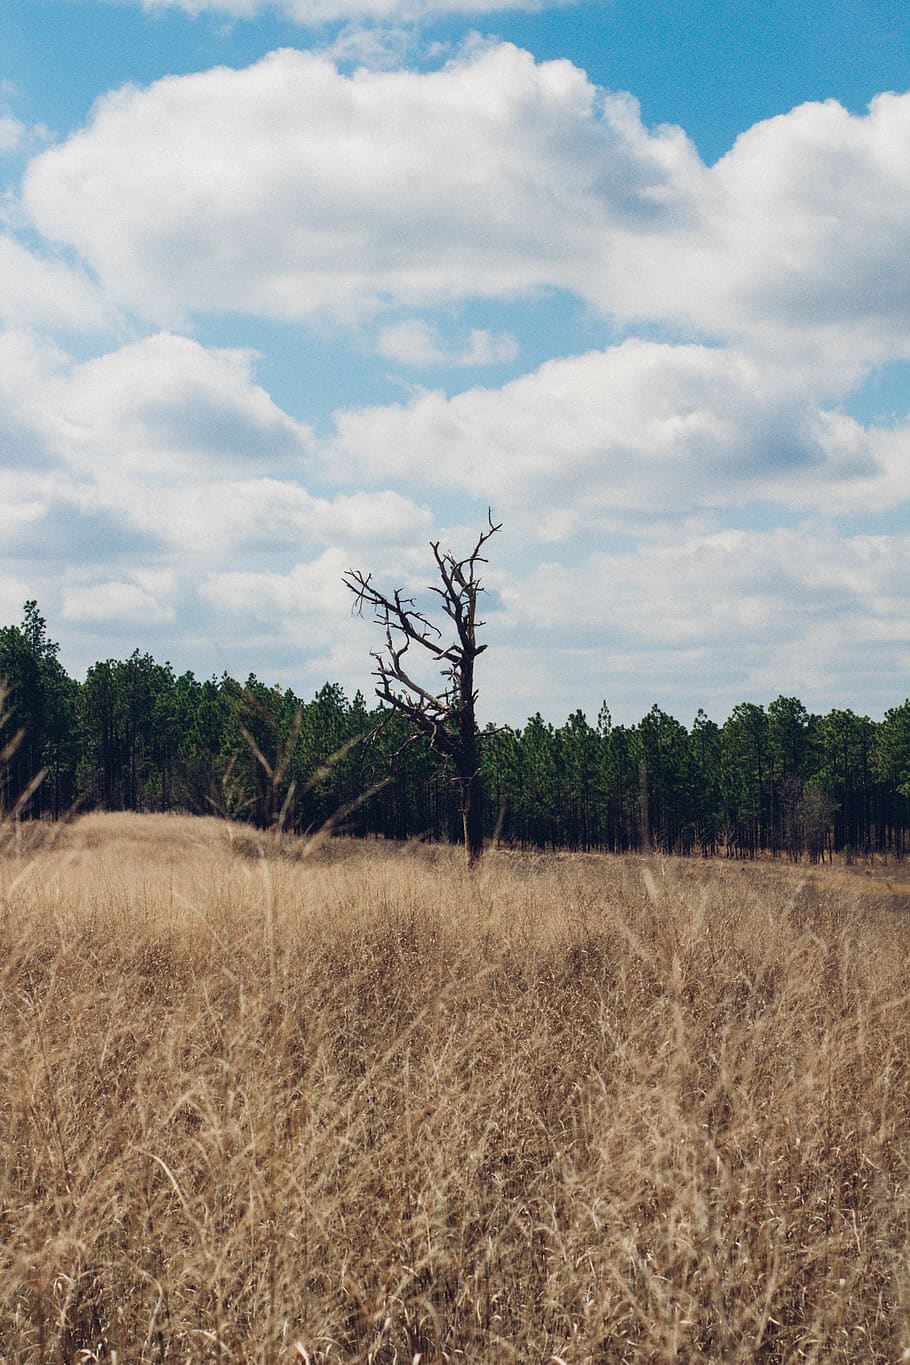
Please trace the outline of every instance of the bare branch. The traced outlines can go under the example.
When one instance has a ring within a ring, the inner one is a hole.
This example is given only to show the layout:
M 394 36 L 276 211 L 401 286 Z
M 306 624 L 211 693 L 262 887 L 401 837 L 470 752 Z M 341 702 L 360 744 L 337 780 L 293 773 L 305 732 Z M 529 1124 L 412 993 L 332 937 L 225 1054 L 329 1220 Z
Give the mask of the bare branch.
M 433 749 L 452 765 L 460 789 L 468 860 L 475 863 L 482 849 L 477 729 L 475 715 L 474 663 L 487 646 L 477 643 L 477 632 L 485 623 L 477 617 L 477 601 L 484 588 L 477 569 L 488 562 L 482 553 L 489 539 L 501 529 L 488 507 L 487 525 L 479 534 L 470 555 L 458 559 L 450 550 L 442 551 L 439 541 L 429 543 L 441 584 L 429 587 L 452 625 L 457 638 L 445 644 L 441 629 L 399 588 L 388 594 L 374 585 L 372 574 L 349 568 L 342 580 L 354 596 L 353 611 L 361 614 L 369 607 L 375 623 L 385 631 L 385 648 L 374 652 L 377 697 L 405 716 L 416 734 L 424 734 Z M 451 685 L 438 694 L 416 680 L 405 657 L 412 643 L 429 653 Z

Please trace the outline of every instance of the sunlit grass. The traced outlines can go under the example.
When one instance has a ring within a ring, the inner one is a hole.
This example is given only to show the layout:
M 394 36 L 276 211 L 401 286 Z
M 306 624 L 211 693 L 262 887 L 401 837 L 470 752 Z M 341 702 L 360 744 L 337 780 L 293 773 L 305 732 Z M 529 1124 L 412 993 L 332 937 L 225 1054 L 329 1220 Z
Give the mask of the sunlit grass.
M 780 866 L 495 853 L 471 876 L 454 849 L 332 843 L 315 852 L 208 819 L 90 815 L 46 843 L 8 836 L 0 864 L 0 1040 L 5 1088 L 0 1094 L 0 1351 L 3 1362 L 132 1361 L 560 1361 L 900 1361 L 910 1349 L 910 1172 L 908 1168 L 910 927 L 902 882 Z

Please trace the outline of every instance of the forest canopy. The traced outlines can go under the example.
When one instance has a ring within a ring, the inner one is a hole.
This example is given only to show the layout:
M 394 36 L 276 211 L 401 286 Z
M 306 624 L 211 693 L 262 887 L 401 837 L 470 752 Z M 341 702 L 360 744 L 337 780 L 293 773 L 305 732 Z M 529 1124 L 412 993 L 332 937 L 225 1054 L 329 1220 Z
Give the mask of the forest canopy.
M 128 659 L 95 662 L 82 683 L 68 676 L 35 601 L 28 601 L 20 624 L 0 628 L 0 675 L 8 693 L 0 715 L 0 811 L 48 819 L 92 809 L 210 813 L 301 833 L 335 822 L 339 831 L 363 836 L 458 840 L 461 815 L 457 789 L 425 741 L 409 745 L 406 719 L 328 682 L 309 701 L 251 675 L 242 683 L 227 675 L 202 681 L 136 650 Z M 910 824 L 910 699 L 895 705 L 877 722 L 846 709 L 811 715 L 796 697 L 779 696 L 766 706 L 744 701 L 719 725 L 700 710 L 689 729 L 655 704 L 635 726 L 614 725 L 605 704 L 593 724 L 579 709 L 558 727 L 535 714 L 520 728 L 490 726 L 479 737 L 484 835 L 522 846 L 754 856 L 761 852 L 797 857 L 904 855 Z

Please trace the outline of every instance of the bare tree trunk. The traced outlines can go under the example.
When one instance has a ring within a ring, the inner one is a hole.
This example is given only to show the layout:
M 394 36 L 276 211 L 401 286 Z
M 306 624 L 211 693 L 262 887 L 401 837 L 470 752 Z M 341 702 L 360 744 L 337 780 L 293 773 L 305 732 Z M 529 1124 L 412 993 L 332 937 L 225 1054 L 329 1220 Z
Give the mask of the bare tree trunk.
M 465 739 L 458 757 L 459 769 L 458 777 L 460 792 L 465 854 L 469 865 L 474 866 L 481 859 L 483 852 L 483 793 L 479 770 L 476 735 L 472 734 L 469 739 Z
M 355 597 L 355 609 L 373 608 L 375 622 L 385 630 L 385 650 L 373 651 L 378 697 L 409 720 L 413 737 L 422 734 L 453 772 L 459 789 L 465 851 L 469 866 L 474 866 L 483 854 L 483 797 L 479 766 L 480 739 L 475 718 L 474 664 L 487 645 L 477 643 L 477 629 L 485 623 L 477 619 L 477 598 L 483 591 L 477 567 L 486 562 L 481 553 L 488 540 L 500 529 L 488 510 L 488 528 L 480 533 L 472 553 L 461 559 L 430 542 L 442 586 L 431 586 L 454 630 L 456 638 L 447 646 L 438 627 L 400 589 L 388 594 L 374 586 L 370 573 L 349 569 L 342 579 Z M 431 655 L 448 681 L 442 690 L 434 693 L 410 672 L 406 657 L 411 644 Z
M 465 854 L 470 868 L 478 863 L 483 853 L 483 826 L 482 785 L 479 772 L 479 747 L 475 714 L 474 667 L 476 645 L 474 614 L 472 610 L 467 626 L 467 636 L 470 646 L 463 654 L 458 682 L 461 705 L 459 720 L 459 746 L 456 758 L 461 797 Z

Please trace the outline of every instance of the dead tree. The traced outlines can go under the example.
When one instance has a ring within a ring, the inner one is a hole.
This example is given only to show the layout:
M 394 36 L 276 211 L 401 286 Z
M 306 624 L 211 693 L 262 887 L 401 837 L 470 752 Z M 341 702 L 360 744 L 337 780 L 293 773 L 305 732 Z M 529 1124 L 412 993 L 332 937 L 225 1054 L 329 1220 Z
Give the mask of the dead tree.
M 501 527 L 488 511 L 488 524 L 468 556 L 459 560 L 451 551 L 441 552 L 439 542 L 430 542 L 441 583 L 429 589 L 441 599 L 442 609 L 454 628 L 455 639 L 447 645 L 439 628 L 398 588 L 388 595 L 373 584 L 372 575 L 349 569 L 342 578 L 355 597 L 355 611 L 372 608 L 375 622 L 385 630 L 385 649 L 370 652 L 376 662 L 377 694 L 381 701 L 403 714 L 410 723 L 414 739 L 422 735 L 451 770 L 459 792 L 465 852 L 470 865 L 476 864 L 483 851 L 482 805 L 479 766 L 479 739 L 475 716 L 477 694 L 474 681 L 475 660 L 488 647 L 477 642 L 477 630 L 486 623 L 477 619 L 478 596 L 484 590 L 478 574 L 479 566 L 488 562 L 481 554 L 489 540 Z M 441 691 L 430 690 L 413 676 L 408 652 L 413 645 L 422 658 L 429 655 L 447 682 Z

